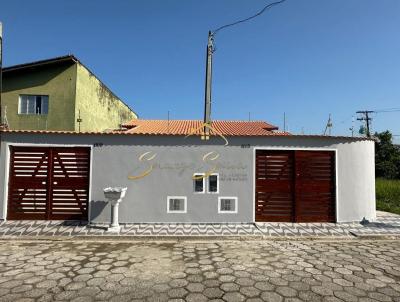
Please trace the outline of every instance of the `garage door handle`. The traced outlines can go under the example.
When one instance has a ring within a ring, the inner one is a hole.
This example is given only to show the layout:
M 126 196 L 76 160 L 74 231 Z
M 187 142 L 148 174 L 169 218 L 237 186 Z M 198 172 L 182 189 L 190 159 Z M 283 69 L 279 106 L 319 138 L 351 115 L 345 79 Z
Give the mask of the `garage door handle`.
M 55 185 L 59 184 L 55 181 L 52 183 Z
M 46 181 L 42 181 L 42 184 L 46 184 Z

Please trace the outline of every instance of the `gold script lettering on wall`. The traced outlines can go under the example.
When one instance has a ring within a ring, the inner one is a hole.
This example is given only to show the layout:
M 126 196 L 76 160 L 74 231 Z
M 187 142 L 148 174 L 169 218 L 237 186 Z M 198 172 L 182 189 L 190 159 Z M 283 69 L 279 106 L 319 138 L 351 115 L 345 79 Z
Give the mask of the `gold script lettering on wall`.
M 215 151 L 211 151 L 203 155 L 202 160 L 205 164 L 206 163 L 212 166 L 202 175 L 192 176 L 193 180 L 197 180 L 209 177 L 211 174 L 215 173 L 218 169 L 218 164 L 214 162 L 220 157 L 219 153 Z M 224 146 L 227 146 L 229 143 L 226 137 L 221 133 L 215 129 L 210 125 L 204 122 L 200 127 L 191 129 L 190 133 L 184 137 L 185 139 L 190 136 L 194 135 L 200 131 L 200 135 L 204 138 L 204 129 L 205 127 L 212 131 L 216 135 L 223 139 L 224 143 Z M 154 167 L 154 163 L 149 163 L 148 167 L 145 171 L 138 175 L 128 175 L 128 179 L 133 180 L 137 180 L 145 177 L 149 175 L 153 171 Z M 139 157 L 139 162 L 150 162 L 157 157 L 157 153 L 152 151 L 148 151 L 143 153 Z
M 140 179 L 148 175 L 152 172 L 154 167 L 153 163 L 150 163 L 149 167 L 143 172 L 141 174 L 133 176 L 129 175 L 127 179 L 134 180 Z M 147 161 L 152 161 L 157 155 L 157 153 L 153 153 L 152 151 L 148 151 L 143 153 L 139 156 L 139 160 L 140 162 Z
M 216 151 L 212 151 L 205 154 L 202 159 L 204 163 L 212 164 L 212 167 L 203 174 L 205 175 L 193 175 L 192 178 L 194 180 L 200 180 L 208 177 L 212 174 L 216 172 L 218 169 L 218 164 L 216 163 L 211 163 L 214 161 L 219 158 L 220 154 Z M 206 123 L 203 123 L 200 127 L 194 128 L 191 131 L 185 138 L 186 138 L 196 133 L 200 130 L 204 130 L 204 128 L 207 128 L 217 135 L 222 138 L 225 142 L 224 146 L 227 146 L 229 143 L 227 138 L 221 133 L 215 129 L 210 125 Z M 206 137 L 205 136 L 204 132 L 201 133 L 202 137 Z

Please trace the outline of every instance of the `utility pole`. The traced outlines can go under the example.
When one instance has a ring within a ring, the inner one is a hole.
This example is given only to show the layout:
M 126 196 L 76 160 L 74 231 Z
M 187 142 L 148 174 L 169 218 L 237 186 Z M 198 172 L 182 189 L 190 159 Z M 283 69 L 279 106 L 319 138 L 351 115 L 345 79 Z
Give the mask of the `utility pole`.
M 209 139 L 209 131 L 210 129 L 206 126 L 211 126 L 211 95 L 212 73 L 212 57 L 214 50 L 213 42 L 214 38 L 213 32 L 209 31 L 208 36 L 208 40 L 206 52 L 206 68 L 205 91 L 205 99 L 204 122 L 204 131 L 202 139 L 207 140 Z
M 205 92 L 205 99 L 204 122 L 204 129 L 203 134 L 201 138 L 205 140 L 209 140 L 209 133 L 211 125 L 211 95 L 212 73 L 212 55 L 215 50 L 214 45 L 214 38 L 217 33 L 218 32 L 229 27 L 246 22 L 250 20 L 259 16 L 269 9 L 286 1 L 287 0 L 279 0 L 272 3 L 265 5 L 260 11 L 253 15 L 244 19 L 239 20 L 235 22 L 223 25 L 212 31 L 209 31 L 208 36 L 208 40 L 206 52 L 206 69 Z
M 358 111 L 355 113 L 360 114 L 362 115 L 356 119 L 359 121 L 365 121 L 366 129 L 366 135 L 367 137 L 371 137 L 370 130 L 370 124 L 372 120 L 372 118 L 368 115 L 370 114 L 374 112 L 375 111 L 366 110 L 362 111 Z

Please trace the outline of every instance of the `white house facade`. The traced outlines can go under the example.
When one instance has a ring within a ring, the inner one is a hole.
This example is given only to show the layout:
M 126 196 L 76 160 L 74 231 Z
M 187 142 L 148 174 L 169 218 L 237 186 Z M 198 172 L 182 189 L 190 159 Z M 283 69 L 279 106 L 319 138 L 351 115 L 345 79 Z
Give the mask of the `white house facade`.
M 40 219 L 85 220 L 95 223 L 109 223 L 110 209 L 104 197 L 103 189 L 112 186 L 127 187 L 126 195 L 119 207 L 119 220 L 123 223 L 161 223 L 174 222 L 197 223 L 244 223 L 261 221 L 310 222 L 346 222 L 376 219 L 375 196 L 374 141 L 363 138 L 293 135 L 275 132 L 263 135 L 246 130 L 247 135 L 226 130 L 217 131 L 207 140 L 201 139 L 201 135 L 180 133 L 176 128 L 154 134 L 137 132 L 138 130 L 121 133 L 81 133 L 37 131 L 1 131 L 0 182 L 0 219 Z

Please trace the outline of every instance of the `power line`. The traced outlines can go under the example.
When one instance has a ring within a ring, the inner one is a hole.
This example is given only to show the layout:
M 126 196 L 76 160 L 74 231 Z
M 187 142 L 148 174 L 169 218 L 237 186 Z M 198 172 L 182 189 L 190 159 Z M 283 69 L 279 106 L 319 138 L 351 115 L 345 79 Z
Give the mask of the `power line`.
M 262 14 L 267 10 L 286 1 L 287 0 L 281 0 L 269 4 L 265 6 L 257 13 L 256 14 L 244 19 L 228 24 L 222 26 L 212 31 L 213 36 L 214 35 L 219 31 L 228 27 L 236 25 L 250 20 Z
M 379 113 L 394 112 L 399 112 L 400 110 L 400 108 L 388 108 L 390 109 L 386 109 L 374 110 L 375 113 Z
M 212 58 L 214 51 L 215 53 L 214 39 L 217 32 L 225 28 L 241 23 L 245 22 L 254 18 L 260 15 L 265 11 L 270 8 L 274 6 L 282 3 L 287 0 L 280 0 L 267 5 L 260 11 L 254 15 L 244 19 L 228 24 L 222 26 L 218 28 L 213 31 L 209 31 L 208 36 L 208 41 L 206 51 L 206 75 L 205 92 L 204 127 L 204 138 L 208 139 L 209 126 L 207 127 L 211 122 L 211 95 L 212 73 Z
M 343 124 L 354 118 L 354 115 L 350 115 L 352 116 L 349 116 L 341 121 L 340 120 L 340 124 Z

